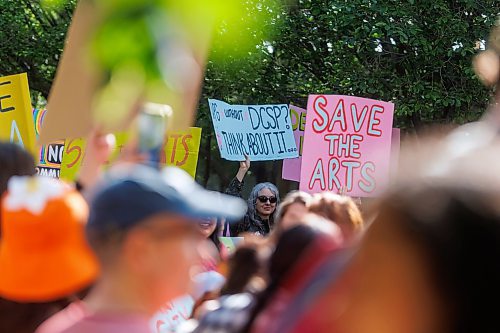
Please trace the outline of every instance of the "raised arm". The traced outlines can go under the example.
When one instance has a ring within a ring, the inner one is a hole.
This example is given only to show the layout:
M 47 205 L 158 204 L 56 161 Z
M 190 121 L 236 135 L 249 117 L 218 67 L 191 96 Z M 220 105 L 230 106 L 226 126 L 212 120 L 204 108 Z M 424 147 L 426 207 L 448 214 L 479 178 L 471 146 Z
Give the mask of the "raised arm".
M 238 171 L 236 175 L 232 180 L 225 192 L 227 194 L 239 197 L 241 197 L 241 194 L 244 183 L 244 178 L 246 175 L 250 167 L 250 159 L 248 156 L 244 156 L 246 157 L 245 161 L 241 161 L 240 164 Z

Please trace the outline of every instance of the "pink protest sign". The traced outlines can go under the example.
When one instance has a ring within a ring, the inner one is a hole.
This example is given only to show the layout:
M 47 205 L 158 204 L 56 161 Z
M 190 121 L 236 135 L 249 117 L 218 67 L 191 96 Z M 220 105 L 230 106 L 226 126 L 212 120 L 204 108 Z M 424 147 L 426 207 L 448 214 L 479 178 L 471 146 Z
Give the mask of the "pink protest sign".
M 283 159 L 282 176 L 283 179 L 295 181 L 300 182 L 300 174 L 302 159 L 302 152 L 304 129 L 305 131 L 306 110 L 289 104 L 290 117 L 296 145 L 299 151 L 299 157 L 290 159 Z
M 310 95 L 308 101 L 306 126 L 305 130 L 302 160 L 300 189 L 311 193 L 325 191 L 343 192 L 347 195 L 359 197 L 367 197 L 376 195 L 386 188 L 388 183 L 391 160 L 391 142 L 394 107 L 392 103 L 350 96 L 330 95 Z

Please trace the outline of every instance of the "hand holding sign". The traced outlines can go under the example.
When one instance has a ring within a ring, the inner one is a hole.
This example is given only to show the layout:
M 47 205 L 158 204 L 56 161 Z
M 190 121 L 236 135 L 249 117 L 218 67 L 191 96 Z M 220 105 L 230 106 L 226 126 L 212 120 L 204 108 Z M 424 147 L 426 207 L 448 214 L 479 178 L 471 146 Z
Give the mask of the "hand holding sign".
M 250 163 L 250 159 L 248 155 L 245 155 L 245 161 L 241 161 L 240 164 L 240 166 L 237 174 L 236 177 L 240 182 L 242 182 L 247 172 L 249 171 L 251 162 Z

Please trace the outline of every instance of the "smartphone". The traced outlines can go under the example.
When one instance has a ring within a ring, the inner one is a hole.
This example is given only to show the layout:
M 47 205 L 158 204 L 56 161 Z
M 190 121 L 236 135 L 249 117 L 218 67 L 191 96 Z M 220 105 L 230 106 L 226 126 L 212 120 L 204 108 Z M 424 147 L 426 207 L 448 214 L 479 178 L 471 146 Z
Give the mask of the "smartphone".
M 152 103 L 145 103 L 138 116 L 138 145 L 139 153 L 146 155 L 147 159 L 146 163 L 152 167 L 159 168 L 160 164 L 161 151 L 164 145 L 168 120 L 172 113 L 171 106 Z

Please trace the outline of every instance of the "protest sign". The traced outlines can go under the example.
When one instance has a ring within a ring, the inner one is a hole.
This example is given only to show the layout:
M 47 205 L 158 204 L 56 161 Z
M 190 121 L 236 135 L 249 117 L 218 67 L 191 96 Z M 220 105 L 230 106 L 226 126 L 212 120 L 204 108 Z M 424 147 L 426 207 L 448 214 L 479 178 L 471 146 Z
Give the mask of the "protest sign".
M 32 116 L 32 112 L 28 81 L 26 73 L 2 77 L 0 79 L 0 139 L 17 143 L 30 152 L 35 153 L 35 146 L 36 142 L 34 125 Z
M 187 131 L 171 133 L 167 136 L 167 141 L 164 150 L 165 154 L 162 158 L 162 162 L 167 165 L 171 165 L 176 166 L 186 171 L 194 178 L 196 174 L 201 138 L 201 128 L 191 127 Z
M 294 159 L 286 159 L 283 161 L 282 174 L 282 179 L 299 182 L 300 178 L 302 159 L 302 151 L 306 116 L 307 110 L 291 105 L 290 106 L 290 111 L 292 126 L 297 146 L 299 150 L 299 157 Z M 398 166 L 400 143 L 400 129 L 396 128 L 392 128 L 391 151 L 391 172 L 394 173 Z
M 36 170 L 38 175 L 51 177 L 54 178 L 59 178 L 60 172 L 60 165 L 61 165 L 64 148 L 64 140 L 59 140 L 46 145 L 42 145 L 39 150 L 39 152 Z M 47 110 L 43 109 L 33 109 L 33 115 L 35 134 L 38 139 L 40 131 Z
M 82 139 L 67 139 L 65 145 L 62 161 L 60 168 L 60 178 L 67 181 L 71 182 L 76 180 L 77 173 L 83 163 L 83 159 L 86 145 L 86 140 Z
M 304 142 L 300 189 L 311 193 L 323 191 L 342 191 L 347 195 L 360 197 L 375 196 L 387 186 L 390 169 L 391 137 L 394 107 L 391 103 L 350 96 L 330 95 L 309 95 Z
M 194 178 L 196 173 L 201 137 L 201 128 L 191 127 L 186 131 L 169 133 L 166 139 L 165 145 L 160 159 L 162 164 L 176 166 L 186 171 Z M 65 180 L 70 181 L 74 181 L 84 158 L 86 143 L 86 139 L 71 139 L 66 141 L 66 146 L 62 161 L 60 177 Z M 110 163 L 116 161 L 122 152 L 130 137 L 128 133 L 115 133 L 116 141 L 116 146 L 110 157 Z
M 286 180 L 290 180 L 300 182 L 300 174 L 302 159 L 302 153 L 303 141 L 305 126 L 306 115 L 307 111 L 304 109 L 291 105 L 289 106 L 291 122 L 299 157 L 291 159 L 287 159 L 283 160 L 282 173 L 282 178 Z
M 63 154 L 65 145 L 63 140 L 60 140 L 47 145 L 43 145 L 40 149 L 39 160 L 36 169 L 38 175 L 42 176 L 46 176 L 54 178 L 60 178 L 60 168 L 63 157 Z
M 244 155 L 248 155 L 252 161 L 272 160 L 297 157 L 298 153 L 293 134 L 288 106 L 283 104 L 279 105 L 231 105 L 218 100 L 209 99 L 209 105 L 218 145 L 222 158 L 233 161 L 240 161 L 245 160 Z
M 225 253 L 228 255 L 232 254 L 236 249 L 236 248 L 244 239 L 244 237 L 219 237 L 219 239 L 226 251 Z

